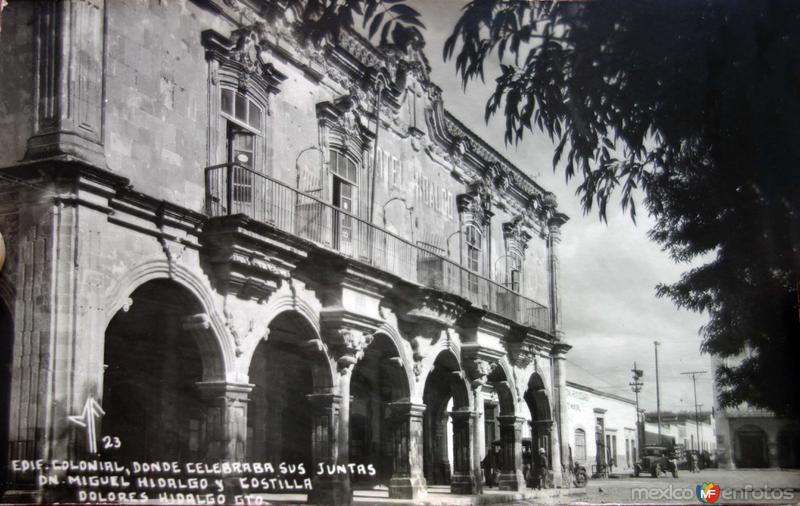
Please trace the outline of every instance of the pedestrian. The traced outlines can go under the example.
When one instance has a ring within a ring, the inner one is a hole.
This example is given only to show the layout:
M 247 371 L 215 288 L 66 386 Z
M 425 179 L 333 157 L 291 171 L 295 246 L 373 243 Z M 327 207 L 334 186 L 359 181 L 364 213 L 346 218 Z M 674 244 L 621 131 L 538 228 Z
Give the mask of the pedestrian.
M 542 489 L 546 487 L 547 478 L 548 462 L 546 452 L 544 448 L 540 448 L 537 456 L 535 462 L 535 469 L 537 480 L 537 488 Z

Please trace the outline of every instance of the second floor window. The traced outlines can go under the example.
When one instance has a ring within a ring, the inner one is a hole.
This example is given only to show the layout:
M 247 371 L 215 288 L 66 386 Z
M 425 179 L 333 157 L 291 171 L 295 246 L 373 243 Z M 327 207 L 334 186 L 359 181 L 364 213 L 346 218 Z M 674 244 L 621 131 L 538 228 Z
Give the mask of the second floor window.
M 232 173 L 232 195 L 234 203 L 243 204 L 249 204 L 253 202 L 253 194 L 254 172 L 259 172 L 263 161 L 257 158 L 263 142 L 262 125 L 263 109 L 251 98 L 247 95 L 229 88 L 221 88 L 221 113 L 225 126 L 227 163 L 235 164 Z
M 467 267 L 472 272 L 480 274 L 482 246 L 482 236 L 476 225 L 468 225 L 465 232 L 466 251 L 467 255 L 466 259 Z

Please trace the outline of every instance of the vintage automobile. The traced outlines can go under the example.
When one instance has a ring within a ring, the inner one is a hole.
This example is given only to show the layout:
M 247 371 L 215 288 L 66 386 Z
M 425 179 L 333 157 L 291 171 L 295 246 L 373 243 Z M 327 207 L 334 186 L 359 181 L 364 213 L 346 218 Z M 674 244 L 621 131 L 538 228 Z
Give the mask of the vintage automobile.
M 643 473 L 648 473 L 653 477 L 657 478 L 663 476 L 666 472 L 670 472 L 674 478 L 678 478 L 678 472 L 677 461 L 666 447 L 658 446 L 649 446 L 643 448 L 643 455 L 640 461 L 635 464 L 634 471 L 634 476 L 638 477 Z

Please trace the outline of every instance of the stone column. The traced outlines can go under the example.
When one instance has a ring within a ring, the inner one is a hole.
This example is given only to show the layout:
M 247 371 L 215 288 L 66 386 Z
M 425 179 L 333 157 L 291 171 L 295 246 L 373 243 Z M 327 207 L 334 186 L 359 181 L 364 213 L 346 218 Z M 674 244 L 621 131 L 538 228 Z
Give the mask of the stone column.
M 484 448 L 485 444 L 485 422 L 484 413 L 483 390 L 485 383 L 485 376 L 475 380 L 471 383 L 474 406 L 475 406 L 475 422 L 473 423 L 472 448 L 472 470 L 476 486 L 476 493 L 483 493 L 483 485 L 481 463 L 483 458 L 488 450 Z
M 425 405 L 406 402 L 390 403 L 390 427 L 393 449 L 393 462 L 394 472 L 390 480 L 389 489 L 390 498 L 417 500 L 425 495 L 426 483 L 423 473 L 422 457 L 423 449 L 423 421 Z
M 552 351 L 554 369 L 555 397 L 555 412 L 556 432 L 560 443 L 558 448 L 561 465 L 568 465 L 569 455 L 569 439 L 567 417 L 567 405 L 566 396 L 567 392 L 566 383 L 566 364 L 565 355 L 572 347 L 564 343 L 558 343 L 553 346 Z M 560 465 L 557 469 L 554 464 L 554 471 L 558 470 L 562 472 L 562 476 L 568 476 Z
M 502 464 L 501 473 L 499 479 L 499 490 L 522 491 L 525 487 L 525 483 L 522 471 L 523 466 L 522 457 L 522 427 L 526 419 L 512 415 L 500 415 L 498 419 L 500 426 Z
M 196 383 L 206 404 L 205 420 L 206 424 L 206 460 L 213 461 L 242 461 L 246 458 L 247 422 L 247 405 L 249 401 L 248 395 L 252 391 L 253 385 L 232 383 L 222 381 L 218 382 L 202 382 Z
M 338 413 L 336 417 L 334 430 L 336 435 L 334 443 L 335 450 L 334 463 L 345 466 L 349 461 L 350 419 L 350 388 L 352 373 L 356 363 L 363 357 L 364 350 L 373 339 L 372 334 L 367 334 L 361 329 L 350 328 L 349 326 L 339 326 L 326 329 L 325 334 L 337 359 L 338 377 L 335 388 L 339 396 Z M 352 500 L 352 489 L 349 474 L 337 474 L 320 481 L 321 488 L 314 489 L 314 493 L 310 495 L 309 500 L 317 504 L 350 504 Z
M 473 452 L 471 447 L 473 431 L 473 425 L 475 422 L 475 413 L 472 411 L 454 411 L 450 412 L 453 423 L 453 447 L 454 469 L 451 479 L 451 489 L 452 493 L 463 494 L 475 494 L 477 489 L 473 469 Z
M 339 410 L 343 400 L 340 395 L 329 393 L 320 393 L 307 396 L 313 408 L 312 419 L 312 456 L 315 467 L 309 471 L 313 477 L 313 487 L 308 496 L 308 502 L 314 504 L 337 504 L 348 503 L 350 499 L 349 492 L 341 489 L 341 482 L 325 471 L 321 474 L 317 474 L 318 466 L 334 466 L 338 461 L 338 444 Z

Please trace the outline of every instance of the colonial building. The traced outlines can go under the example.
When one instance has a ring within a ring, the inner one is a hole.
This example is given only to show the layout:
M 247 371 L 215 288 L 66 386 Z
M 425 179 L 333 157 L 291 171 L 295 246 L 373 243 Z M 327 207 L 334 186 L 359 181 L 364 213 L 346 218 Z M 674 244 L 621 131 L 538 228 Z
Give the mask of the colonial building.
M 764 468 L 769 467 L 800 468 L 800 425 L 798 421 L 776 416 L 773 412 L 743 404 L 734 408 L 721 408 L 717 401 L 718 386 L 715 380 L 713 384 L 716 407 L 715 423 L 717 459 L 719 467 L 731 469 L 740 468 Z M 715 357 L 712 362 L 716 368 L 725 361 Z
M 716 447 L 715 420 L 712 412 L 699 412 L 697 418 L 692 410 L 684 412 L 661 412 L 661 444 L 658 440 L 658 418 L 656 413 L 650 412 L 645 416 L 646 444 L 655 446 L 673 444 L 682 445 L 685 450 L 691 450 L 697 452 L 707 452 L 711 455 L 716 455 Z
M 355 33 L 343 33 L 339 41 L 315 46 L 301 44 L 290 19 L 266 24 L 250 0 L 105 1 L 101 0 L 11 1 L 3 12 L 1 37 L 0 226 L 9 254 L 0 279 L 2 361 L 11 374 L 2 398 L 3 442 L 9 459 L 92 459 L 93 442 L 69 420 L 95 400 L 105 413 L 97 420 L 97 436 L 121 443 L 96 447 L 100 457 L 120 461 L 262 461 L 316 464 L 370 463 L 377 469 L 369 484 L 385 483 L 391 497 L 418 498 L 430 483 L 449 485 L 454 492 L 480 493 L 487 445 L 498 439 L 502 448 L 501 489 L 523 489 L 522 440 L 546 449 L 557 485 L 568 454 L 564 336 L 560 330 L 558 237 L 566 219 L 553 197 L 447 111 L 421 49 L 376 48 Z M 338 474 L 315 479 L 309 501 L 347 503 L 362 477 Z
M 572 382 L 567 382 L 567 412 L 565 417 L 571 458 L 574 462 L 584 466 L 591 475 L 607 472 L 618 473 L 632 472 L 637 460 L 639 441 L 638 418 L 634 401 L 624 397 Z

